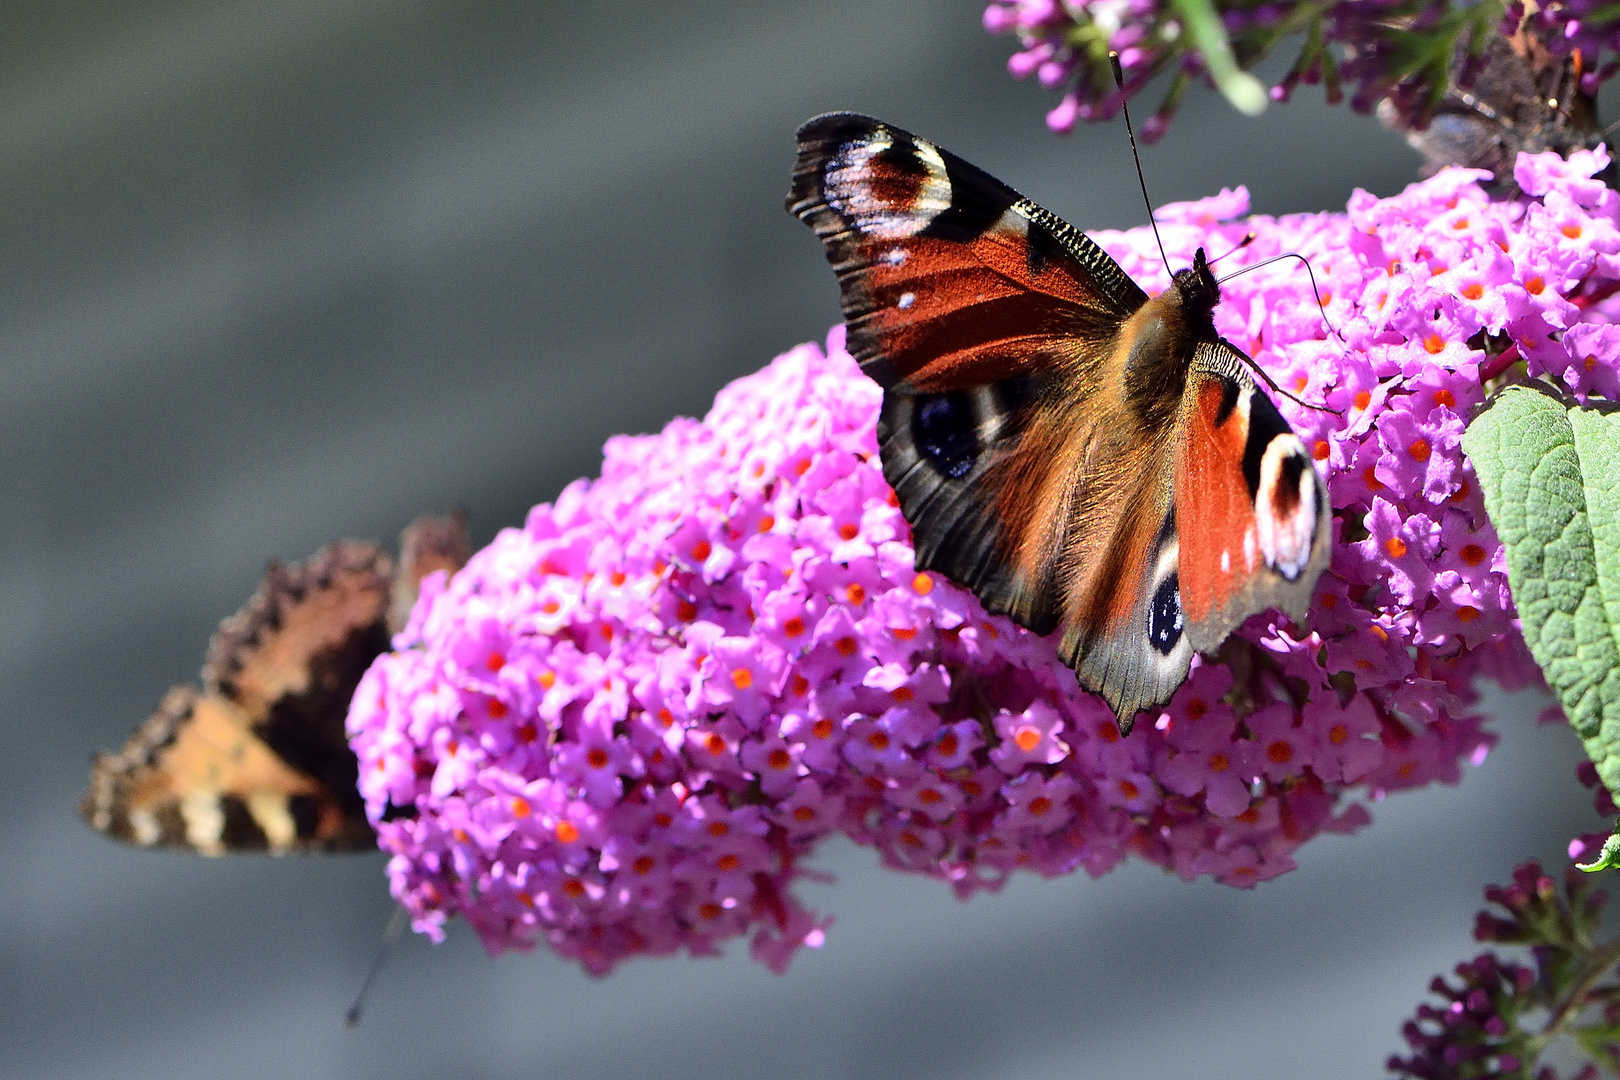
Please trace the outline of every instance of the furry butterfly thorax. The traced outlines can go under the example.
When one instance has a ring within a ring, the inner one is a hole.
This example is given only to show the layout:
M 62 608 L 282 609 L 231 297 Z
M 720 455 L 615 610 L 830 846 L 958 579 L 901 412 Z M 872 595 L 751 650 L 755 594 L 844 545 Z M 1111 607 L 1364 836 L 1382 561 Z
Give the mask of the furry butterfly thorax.
M 1202 249 L 1166 290 L 1151 298 L 1090 237 L 994 178 L 926 140 L 870 117 L 838 112 L 803 125 L 787 208 L 815 230 L 839 279 L 850 353 L 885 392 L 877 431 L 884 472 L 912 529 L 918 570 L 934 570 L 972 590 L 986 608 L 1040 634 L 1061 631 L 1058 649 L 1084 686 L 1106 699 L 1126 733 L 1138 712 L 1166 703 L 1188 673 L 1193 652 L 1212 653 L 1246 618 L 1273 607 L 1301 620 L 1329 553 L 1328 493 L 1303 445 L 1249 373 L 1250 359 L 1216 332 L 1213 316 L 1221 291 Z

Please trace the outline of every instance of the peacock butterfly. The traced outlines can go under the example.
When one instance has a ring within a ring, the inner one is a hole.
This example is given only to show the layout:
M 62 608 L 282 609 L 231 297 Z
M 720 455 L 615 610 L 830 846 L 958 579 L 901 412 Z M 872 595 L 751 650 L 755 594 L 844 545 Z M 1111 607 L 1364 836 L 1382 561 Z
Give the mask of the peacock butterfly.
M 1138 711 L 1164 704 L 1186 678 L 1193 652 L 1210 653 L 1249 616 L 1273 607 L 1301 620 L 1329 556 L 1330 510 L 1327 492 L 1300 440 L 1248 373 L 1249 358 L 1216 333 L 1212 317 L 1221 292 L 1202 249 L 1165 291 L 1151 298 L 1088 236 L 971 164 L 901 129 L 862 115 L 836 112 L 811 119 L 797 133 L 797 159 L 786 207 L 816 231 L 840 282 L 849 351 L 884 392 L 877 432 L 884 472 L 913 531 L 917 568 L 937 571 L 974 591 L 984 606 L 1041 635 L 1061 630 L 1059 651 L 1084 686 L 1105 698 L 1127 734 Z

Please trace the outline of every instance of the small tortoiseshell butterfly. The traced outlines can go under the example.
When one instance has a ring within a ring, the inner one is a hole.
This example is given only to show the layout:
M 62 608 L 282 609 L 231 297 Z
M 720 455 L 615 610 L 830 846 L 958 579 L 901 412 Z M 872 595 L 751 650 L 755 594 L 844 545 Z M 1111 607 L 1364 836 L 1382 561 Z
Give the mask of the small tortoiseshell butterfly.
M 1137 712 L 1166 702 L 1187 675 L 1193 650 L 1209 654 L 1247 617 L 1273 606 L 1301 620 L 1329 556 L 1330 512 L 1327 492 L 1302 444 L 1249 374 L 1247 357 L 1216 333 L 1212 319 L 1220 289 L 1201 249 L 1165 292 L 1151 298 L 1086 235 L 977 168 L 919 137 L 868 117 L 841 113 L 817 117 L 803 125 L 787 208 L 815 230 L 839 279 L 850 353 L 885 391 L 877 431 L 884 473 L 913 532 L 917 568 L 937 571 L 974 591 L 986 608 L 1043 635 L 1061 629 L 1060 652 L 1086 687 L 1104 696 L 1127 733 Z
M 1462 52 L 1455 58 L 1446 90 L 1422 129 L 1415 128 L 1389 97 L 1380 102 L 1377 112 L 1384 125 L 1403 133 L 1407 142 L 1425 156 L 1421 174 L 1427 177 L 1451 165 L 1491 170 L 1497 188 L 1509 194 L 1516 192 L 1514 169 L 1520 153 L 1557 152 L 1561 157 L 1599 144 L 1608 132 L 1598 132 L 1595 99 L 1581 89 L 1584 58 L 1578 48 L 1567 55 L 1553 54 L 1530 27 L 1528 11 L 1513 34 L 1492 33 L 1478 58 Z
M 400 568 L 378 544 L 348 541 L 331 544 L 301 565 L 271 563 L 257 592 L 239 612 L 223 621 L 211 641 L 201 674 L 203 687 L 177 684 L 118 754 L 97 754 L 79 811 L 89 824 L 111 837 L 140 846 L 182 849 L 209 855 L 242 852 L 333 852 L 375 850 L 375 839 L 357 789 L 358 764 L 344 733 L 348 704 L 361 677 L 408 616 L 422 578 L 440 568 L 454 574 L 468 559 L 470 545 L 464 514 L 418 519 L 402 534 Z

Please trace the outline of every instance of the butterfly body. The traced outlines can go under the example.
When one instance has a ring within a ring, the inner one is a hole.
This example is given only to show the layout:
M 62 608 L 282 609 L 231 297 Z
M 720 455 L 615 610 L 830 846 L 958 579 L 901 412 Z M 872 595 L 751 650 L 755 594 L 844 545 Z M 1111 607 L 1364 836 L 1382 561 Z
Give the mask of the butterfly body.
M 1300 441 L 1247 373 L 1246 360 L 1213 326 L 1220 290 L 1201 250 L 1165 291 L 1151 298 L 1085 234 L 959 158 L 898 128 L 856 114 L 828 114 L 803 126 L 788 208 L 815 229 L 839 278 L 850 352 L 885 392 L 877 430 L 884 472 L 913 531 L 917 563 L 973 589 L 985 607 L 1041 634 L 1062 630 L 1059 650 L 1084 685 L 1106 698 L 1126 731 L 1138 710 L 1164 703 L 1186 676 L 1193 652 L 1211 652 L 1247 616 L 1274 606 L 1300 619 L 1328 555 L 1327 493 Z

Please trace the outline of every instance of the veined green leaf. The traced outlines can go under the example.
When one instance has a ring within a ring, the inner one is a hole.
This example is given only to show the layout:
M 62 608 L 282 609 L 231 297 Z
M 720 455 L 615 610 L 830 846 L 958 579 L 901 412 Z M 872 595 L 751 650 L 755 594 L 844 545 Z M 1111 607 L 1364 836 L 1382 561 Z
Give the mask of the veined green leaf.
M 1529 647 L 1610 792 L 1620 792 L 1620 412 L 1572 406 L 1549 393 L 1526 385 L 1504 389 L 1469 426 L 1462 442 L 1481 482 L 1488 515 L 1505 547 L 1510 586 Z M 1616 859 L 1620 844 L 1612 841 L 1593 868 Z

